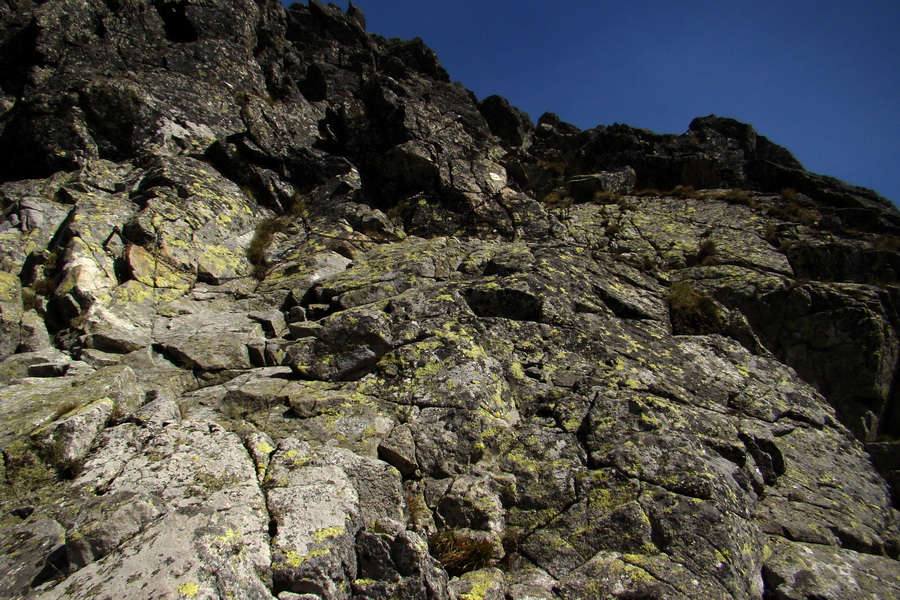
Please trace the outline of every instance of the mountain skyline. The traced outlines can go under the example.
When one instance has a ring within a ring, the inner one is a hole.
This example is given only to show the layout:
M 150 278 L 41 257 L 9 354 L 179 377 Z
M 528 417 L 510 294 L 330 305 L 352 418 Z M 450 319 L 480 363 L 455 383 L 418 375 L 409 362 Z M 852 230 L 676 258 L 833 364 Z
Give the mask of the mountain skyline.
M 893 34 L 900 25 L 900 3 L 871 0 L 850 5 L 833 1 L 780 3 L 768 1 L 752 3 L 698 1 L 677 5 L 653 0 L 634 3 L 603 3 L 575 0 L 560 5 L 528 0 L 512 3 L 359 0 L 353 3 L 365 13 L 368 31 L 387 37 L 420 38 L 434 50 L 453 80 L 460 81 L 480 98 L 500 94 L 536 120 L 544 112 L 552 112 L 583 129 L 619 122 L 661 133 L 684 133 L 693 117 L 716 114 L 752 124 L 759 133 L 790 150 L 806 169 L 873 189 L 896 204 L 900 197 L 900 121 L 895 105 L 900 92 L 900 59 L 892 47 Z

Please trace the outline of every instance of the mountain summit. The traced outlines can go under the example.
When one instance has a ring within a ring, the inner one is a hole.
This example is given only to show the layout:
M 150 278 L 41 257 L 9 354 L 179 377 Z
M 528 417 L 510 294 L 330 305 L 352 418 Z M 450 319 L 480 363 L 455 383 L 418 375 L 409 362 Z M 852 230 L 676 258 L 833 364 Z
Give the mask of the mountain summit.
M 0 4 L 0 531 L 0 598 L 344 600 L 851 599 L 900 597 L 900 370 L 900 212 L 873 192 L 808 172 L 785 150 L 739 121 L 712 115 L 695 119 L 684 135 L 661 135 L 619 124 L 582 131 L 547 112 L 535 123 L 500 96 L 479 99 L 450 77 L 422 40 L 388 40 L 367 32 L 363 12 L 317 2 L 285 8 L 273 0 L 3 0 Z

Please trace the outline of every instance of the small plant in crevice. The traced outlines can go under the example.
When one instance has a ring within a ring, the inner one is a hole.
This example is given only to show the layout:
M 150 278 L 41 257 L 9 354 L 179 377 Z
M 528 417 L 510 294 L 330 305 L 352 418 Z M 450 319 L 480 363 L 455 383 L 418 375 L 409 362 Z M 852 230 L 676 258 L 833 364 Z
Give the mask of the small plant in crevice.
M 622 226 L 620 221 L 615 221 L 605 220 L 601 224 L 604 228 L 607 236 L 611 236 L 615 235 L 621 231 Z
M 34 255 L 39 268 L 35 269 L 36 273 L 36 278 L 29 286 L 36 296 L 50 296 L 60 283 L 61 275 L 57 270 L 59 259 L 57 252 L 48 251 L 44 251 Z M 38 300 L 34 298 L 35 303 Z
M 641 256 L 634 266 L 639 270 L 645 273 L 648 273 L 654 271 L 659 267 L 659 263 L 656 257 L 646 254 Z
M 25 311 L 32 310 L 39 310 L 42 308 L 42 304 L 38 294 L 33 288 L 26 286 L 21 287 L 22 306 Z
M 54 407 L 53 416 L 53 420 L 57 420 L 80 407 L 80 403 L 76 400 L 72 399 L 61 401 L 61 402 Z
M 702 266 L 711 266 L 719 264 L 717 257 L 716 259 L 717 245 L 713 240 L 706 239 L 699 246 L 696 258 L 698 264 Z
M 686 283 L 680 282 L 672 286 L 666 299 L 670 312 L 670 317 L 673 334 L 678 335 L 704 335 L 720 333 L 724 325 L 722 316 L 714 300 L 708 296 L 698 292 Z
M 259 281 L 264 278 L 269 266 L 268 260 L 266 258 L 266 252 L 271 245 L 277 233 L 283 233 L 287 231 L 288 224 L 285 218 L 264 218 L 258 224 L 253 237 L 247 248 L 246 253 L 248 260 L 254 268 L 254 275 Z
M 561 160 L 553 160 L 537 159 L 536 166 L 540 168 L 551 172 L 558 176 L 563 176 L 566 170 L 567 166 L 566 162 Z
M 557 210 L 561 212 L 561 217 L 565 220 L 570 219 L 571 209 L 574 203 L 574 198 L 568 190 L 564 188 L 559 188 L 549 192 L 543 197 L 542 202 L 546 207 L 552 210 Z
M 792 188 L 783 188 L 780 192 L 780 198 L 775 201 L 774 205 L 769 208 L 766 214 L 785 220 L 809 226 L 816 225 L 823 217 L 814 206 L 809 198 L 803 195 Z
M 125 419 L 128 415 L 125 405 L 121 402 L 115 402 L 111 411 L 109 417 L 110 422 L 118 424 Z
M 457 576 L 467 572 L 487 567 L 493 558 L 493 545 L 489 540 L 470 537 L 458 531 L 452 530 L 446 530 L 435 533 L 428 538 L 429 552 L 442 566 L 450 576 Z
M 721 195 L 721 199 L 730 204 L 744 205 L 752 209 L 755 209 L 759 207 L 759 203 L 743 189 L 737 188 L 733 188 Z
M 793 222 L 805 225 L 814 225 L 820 220 L 821 216 L 816 210 L 804 206 L 798 202 L 789 201 L 786 203 L 770 207 L 766 214 L 780 219 L 786 221 Z
M 619 206 L 620 210 L 623 211 L 634 210 L 638 206 L 626 197 L 619 196 L 615 201 L 616 205 Z
M 620 193 L 604 190 L 598 190 L 593 193 L 591 201 L 595 204 L 602 205 L 617 203 L 621 201 L 622 197 Z
M 557 188 L 549 192 L 543 197 L 542 201 L 548 208 L 558 208 L 565 209 L 571 207 L 574 202 L 574 198 L 571 192 L 566 188 Z
M 523 542 L 523 532 L 519 529 L 510 528 L 505 531 L 502 537 L 501 541 L 504 551 L 505 556 L 509 556 L 519 551 L 519 549 Z
M 249 90 L 245 89 L 234 92 L 232 97 L 237 105 L 242 108 L 250 104 L 254 98 L 261 100 L 271 107 L 274 107 L 277 103 L 277 99 L 268 91 L 262 92 L 254 90 Z
M 432 512 L 427 505 L 421 490 L 417 489 L 412 483 L 408 482 L 403 486 L 403 497 L 409 519 L 409 524 L 417 528 L 428 529 L 429 522 L 433 527 L 433 517 Z
M 800 200 L 800 195 L 795 189 L 788 187 L 780 190 L 780 194 L 783 199 L 792 202 L 796 202 Z
M 763 239 L 773 246 L 778 247 L 781 242 L 780 237 L 778 233 L 778 229 L 773 223 L 766 222 L 763 226 Z

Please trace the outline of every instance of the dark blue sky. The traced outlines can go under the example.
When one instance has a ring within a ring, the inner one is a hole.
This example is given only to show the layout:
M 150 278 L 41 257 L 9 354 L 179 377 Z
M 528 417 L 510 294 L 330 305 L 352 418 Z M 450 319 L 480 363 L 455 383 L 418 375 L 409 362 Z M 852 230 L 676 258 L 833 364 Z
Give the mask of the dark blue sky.
M 388 37 L 421 37 L 434 50 L 451 76 L 482 97 L 498 93 L 536 119 L 547 110 L 582 128 L 618 122 L 663 133 L 683 133 L 693 117 L 714 113 L 753 124 L 757 131 L 789 149 L 808 170 L 837 177 L 853 184 L 872 188 L 897 203 L 900 198 L 900 0 L 778 0 L 561 0 L 557 2 L 529 0 L 355 0 L 366 16 L 368 31 Z M 346 10 L 347 1 L 335 2 Z

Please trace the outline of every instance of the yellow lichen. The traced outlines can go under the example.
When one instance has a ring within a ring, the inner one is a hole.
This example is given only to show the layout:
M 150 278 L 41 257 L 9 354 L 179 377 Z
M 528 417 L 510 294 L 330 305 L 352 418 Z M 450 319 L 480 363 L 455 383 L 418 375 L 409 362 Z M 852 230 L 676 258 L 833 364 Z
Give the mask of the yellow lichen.
M 199 592 L 199 585 L 194 582 L 182 582 L 178 587 L 178 591 L 182 596 L 192 597 L 196 596 Z
M 288 551 L 285 555 L 285 564 L 287 567 L 296 568 L 311 559 L 329 554 L 329 550 L 324 549 L 322 550 L 314 550 L 305 555 L 301 555 L 295 551 Z M 284 566 L 276 563 L 273 566 L 274 570 Z
M 525 376 L 521 363 L 515 362 L 510 365 L 510 374 L 516 379 L 523 380 Z
M 344 534 L 347 530 L 342 526 L 337 526 L 320 529 L 314 532 L 312 535 L 313 540 L 320 543 L 329 538 L 337 537 Z
M 489 574 L 480 572 L 472 572 L 463 577 L 473 586 L 467 593 L 464 593 L 459 596 L 460 600 L 484 600 L 494 581 L 493 577 Z
M 240 532 L 231 529 L 227 529 L 224 535 L 220 536 L 216 536 L 216 540 L 225 543 L 229 543 L 233 542 L 240 537 Z
M 256 445 L 255 450 L 263 454 L 270 454 L 276 450 L 272 445 L 267 442 L 263 441 Z

